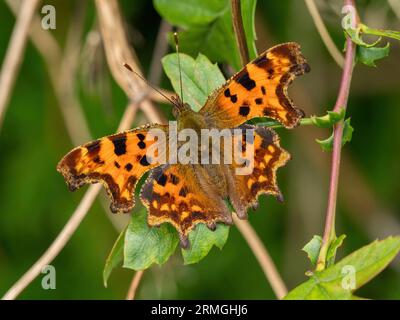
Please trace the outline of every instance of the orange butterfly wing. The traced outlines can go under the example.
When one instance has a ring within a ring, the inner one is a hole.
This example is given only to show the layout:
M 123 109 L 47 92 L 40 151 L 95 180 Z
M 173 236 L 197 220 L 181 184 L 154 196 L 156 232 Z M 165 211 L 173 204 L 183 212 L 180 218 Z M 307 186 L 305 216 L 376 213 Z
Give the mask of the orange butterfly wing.
M 141 193 L 141 199 L 143 203 L 148 209 L 149 214 L 148 219 L 149 225 L 159 225 L 165 222 L 171 223 L 179 232 L 182 247 L 188 247 L 187 234 L 199 223 L 205 223 L 211 230 L 216 228 L 215 222 L 223 222 L 228 224 L 232 224 L 232 217 L 222 198 L 218 196 L 218 192 L 215 188 L 207 179 L 207 175 L 201 165 L 183 165 L 178 164 L 163 166 L 155 169 L 144 184 Z
M 254 156 L 253 169 L 251 173 L 247 175 L 236 175 L 234 170 L 240 166 L 234 162 L 230 167 L 230 175 L 232 180 L 228 187 L 229 198 L 239 218 L 243 219 L 247 218 L 247 209 L 250 207 L 257 207 L 257 197 L 262 194 L 270 194 L 275 196 L 280 200 L 284 200 L 277 184 L 276 175 L 277 168 L 284 166 L 290 158 L 290 154 L 280 147 L 278 135 L 272 130 L 267 128 L 247 125 L 241 125 L 240 129 L 253 129 L 253 133 L 254 139 L 252 143 L 254 148 Z
M 287 87 L 294 80 L 296 76 L 304 74 L 310 70 L 309 66 L 300 51 L 300 46 L 296 43 L 287 43 L 275 46 L 263 53 L 257 58 L 245 66 L 241 71 L 236 74 L 222 87 L 218 89 L 210 96 L 205 105 L 199 112 L 210 118 L 220 127 L 227 128 L 234 128 L 253 118 L 260 117 L 266 117 L 274 119 L 280 122 L 287 128 L 291 128 L 297 125 L 299 121 L 304 115 L 303 111 L 295 107 L 292 102 L 287 93 Z
M 149 147 L 155 142 L 148 130 L 157 128 L 167 132 L 168 126 L 154 125 L 135 129 L 102 138 L 83 145 L 74 149 L 65 156 L 58 164 L 57 169 L 64 177 L 69 187 L 72 191 L 87 183 L 94 183 L 101 182 L 105 187 L 112 200 L 110 207 L 113 212 L 128 212 L 134 207 L 134 192 L 136 184 L 144 173 L 160 164 L 152 163 L 151 159 L 147 158 L 146 153 Z

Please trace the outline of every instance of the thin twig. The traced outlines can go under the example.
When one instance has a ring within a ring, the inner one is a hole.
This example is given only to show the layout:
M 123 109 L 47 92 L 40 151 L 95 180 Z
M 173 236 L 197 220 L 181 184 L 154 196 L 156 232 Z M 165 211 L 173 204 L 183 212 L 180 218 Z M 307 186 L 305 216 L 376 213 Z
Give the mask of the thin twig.
M 166 21 L 162 19 L 157 36 L 154 50 L 149 70 L 148 77 L 148 82 L 157 87 L 160 85 L 161 78 L 162 74 L 162 67 L 161 60 L 164 55 L 168 52 L 168 41 L 167 34 L 172 30 L 172 26 Z M 149 90 L 149 96 L 152 101 L 169 104 L 171 103 L 170 101 L 156 91 L 154 90 Z M 176 95 L 174 93 L 164 89 L 156 88 L 166 96 L 169 97 Z
M 89 187 L 77 208 L 60 233 L 55 240 L 46 251 L 32 267 L 8 290 L 2 299 L 15 299 L 40 273 L 43 267 L 51 262 L 60 252 L 65 245 L 69 240 L 87 213 L 101 189 L 101 184 Z M 154 108 L 143 93 L 132 96 L 132 88 L 138 88 L 138 82 L 134 80 L 129 80 L 124 76 L 121 77 L 121 71 L 112 74 L 119 77 L 119 79 L 124 78 L 125 83 L 129 83 L 122 88 L 129 92 L 131 97 L 131 104 L 126 110 L 118 128 L 118 132 L 128 129 L 137 109 L 137 105 L 141 103 L 145 105 L 145 109 L 154 122 L 163 121 L 154 110 Z M 122 43 L 107 43 L 107 39 L 103 39 L 106 48 L 110 48 L 110 45 L 114 44 L 116 50 L 119 50 L 129 43 L 125 39 Z M 123 33 L 122 30 L 113 30 L 115 36 L 118 32 Z M 125 60 L 134 65 L 134 61 Z M 124 48 L 125 53 L 129 48 Z M 111 70 L 114 67 L 110 65 Z M 133 56 L 127 57 L 132 59 Z M 121 37 L 118 38 L 122 41 Z M 111 60 L 112 63 L 116 62 Z
M 244 31 L 242 18 L 241 11 L 241 0 L 231 0 L 232 16 L 233 25 L 238 46 L 242 65 L 243 65 L 247 64 L 250 60 L 248 47 L 247 45 L 245 31 Z
M 233 218 L 237 227 L 249 245 L 253 253 L 257 259 L 277 298 L 280 299 L 284 297 L 287 293 L 287 289 L 270 256 L 267 250 L 248 221 L 238 219 L 233 212 Z M 240 6 L 240 0 L 231 0 L 232 8 L 232 16 L 237 43 L 238 45 L 242 63 L 244 65 L 249 62 L 248 48 L 245 36 L 242 20 Z
M 84 117 L 83 111 L 74 89 L 74 80 L 78 63 L 78 59 L 80 36 L 83 25 L 84 11 L 77 7 L 78 14 L 77 19 L 71 26 L 68 32 L 66 44 L 65 53 L 63 54 L 59 45 L 50 32 L 42 29 L 39 17 L 34 14 L 29 32 L 32 43 L 41 55 L 46 65 L 49 75 L 51 84 L 55 93 L 62 114 L 65 121 L 66 128 L 71 139 L 74 145 L 78 145 L 91 139 L 87 123 Z M 19 5 L 18 1 L 6 0 L 6 3 L 14 14 L 16 15 L 19 9 Z
M 7 300 L 11 300 L 16 298 L 40 273 L 43 267 L 51 263 L 64 247 L 76 230 L 88 212 L 90 208 L 100 191 L 102 186 L 100 183 L 89 187 L 81 201 L 69 220 L 67 222 L 61 232 L 50 246 L 34 265 L 9 289 L 2 299 Z M 128 105 L 118 127 L 118 132 L 129 128 L 137 109 L 137 105 Z
M 172 30 L 172 27 L 166 20 L 162 19 L 160 25 L 156 41 L 155 47 L 153 53 L 148 76 L 148 80 L 151 84 L 159 86 L 162 74 L 161 61 L 162 58 L 168 50 L 168 44 L 167 37 L 168 33 Z
M 11 300 L 16 298 L 26 287 L 29 284 L 41 273 L 43 267 L 51 263 L 65 245 L 76 230 L 87 213 L 98 194 L 101 189 L 101 185 L 97 184 L 89 187 L 77 208 L 58 236 L 51 245 L 40 258 L 7 292 L 2 299 L 5 300 Z
M 317 7 L 314 0 L 305 0 L 305 2 L 309 12 L 320 35 L 322 40 L 331 56 L 340 67 L 343 68 L 344 60 L 343 56 L 336 46 L 334 42 L 330 36 L 328 31 L 320 15 Z
M 81 52 L 81 41 L 84 28 L 86 13 L 86 2 L 82 1 L 77 1 L 72 15 L 67 34 L 66 44 L 62 58 L 58 63 L 60 69 L 55 79 L 52 79 L 55 85 L 57 97 L 59 101 L 61 111 L 65 120 L 66 127 L 70 137 L 74 145 L 79 145 L 91 140 L 91 136 L 88 124 L 86 119 L 76 91 L 76 80 L 79 64 L 79 60 Z
M 0 75 L 0 130 L 4 119 L 6 110 L 16 78 L 17 77 L 24 53 L 30 26 L 36 9 L 39 4 L 40 0 L 25 0 L 22 5 L 15 24 L 8 47 L 3 63 Z
M 61 53 L 61 49 L 56 40 L 51 33 L 41 28 L 40 20 L 37 14 L 33 17 L 30 30 L 30 37 L 33 44 L 40 54 L 44 61 L 49 74 L 50 81 L 56 96 L 65 124 L 68 133 L 73 145 L 78 145 L 92 139 L 89 131 L 89 127 L 82 108 L 74 86 L 79 57 L 78 53 L 80 46 L 80 36 L 83 25 L 82 21 L 84 17 L 82 8 L 78 6 L 75 10 L 79 10 L 78 19 L 73 20 L 73 25 L 69 29 L 65 49 L 65 53 Z M 122 229 L 125 222 L 110 212 L 106 196 L 103 192 L 101 203 L 109 219 L 118 232 Z M 6 3 L 15 16 L 18 13 L 20 4 L 18 1 L 6 0 Z M 127 122 L 133 123 L 131 116 L 127 118 Z M 127 110 L 132 110 L 129 106 Z
M 398 0 L 388 0 L 388 2 L 392 10 L 395 14 L 400 21 L 400 1 Z
M 325 269 L 326 260 L 326 256 L 330 242 L 335 236 L 335 218 L 338 186 L 341 155 L 343 130 L 344 130 L 344 120 L 334 125 L 333 142 L 332 161 L 330 181 L 326 219 L 323 240 L 316 268 L 319 271 Z M 350 37 L 346 36 L 346 53 L 341 82 L 337 99 L 333 111 L 339 112 L 342 107 L 346 111 L 354 65 L 356 46 Z M 344 3 L 347 6 L 351 6 L 357 13 L 354 0 L 345 0 Z M 354 28 L 356 21 L 354 21 Z
M 126 300 L 134 300 L 135 298 L 136 292 L 137 290 L 144 273 L 143 269 L 135 273 L 132 279 L 126 298 Z
M 95 0 L 100 29 L 102 36 L 106 54 L 107 61 L 114 78 L 130 99 L 133 100 L 139 96 L 143 96 L 148 90 L 145 84 L 136 80 L 127 69 L 123 67 L 124 62 L 130 65 L 133 70 L 141 75 L 143 75 L 138 65 L 137 60 L 129 46 L 127 39 L 123 20 L 116 0 Z M 160 123 L 164 122 L 165 118 L 154 106 L 151 101 L 145 100 L 146 103 L 141 104 L 141 108 L 145 108 L 144 112 L 152 113 L 153 119 Z
M 247 220 L 241 220 L 237 218 L 235 214 L 233 214 L 233 218 L 235 223 L 242 235 L 245 239 L 259 263 L 275 294 L 278 299 L 282 299 L 287 293 L 287 289 L 274 263 L 265 247 L 255 231 Z

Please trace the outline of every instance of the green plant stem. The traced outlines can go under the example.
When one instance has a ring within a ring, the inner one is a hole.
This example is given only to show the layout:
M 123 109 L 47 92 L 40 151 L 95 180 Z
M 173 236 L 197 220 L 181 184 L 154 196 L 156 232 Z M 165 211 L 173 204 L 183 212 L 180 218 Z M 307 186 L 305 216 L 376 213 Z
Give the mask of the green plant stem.
M 336 238 L 335 229 L 335 218 L 338 186 L 342 144 L 342 140 L 344 125 L 344 121 L 342 120 L 334 126 L 334 136 L 332 156 L 332 161 L 329 192 L 327 209 L 325 226 L 321 249 L 319 255 L 316 267 L 316 271 L 321 271 L 325 269 L 326 265 L 326 257 L 331 241 Z M 352 41 L 350 37 L 346 35 L 346 51 L 345 60 L 339 92 L 333 111 L 338 112 L 342 108 L 346 110 L 352 76 L 354 66 L 354 62 L 356 50 L 356 44 Z M 353 7 L 352 8 L 356 11 L 354 0 L 345 0 L 344 5 Z M 356 24 L 356 20 L 352 22 Z
M 268 121 L 264 122 L 259 122 L 254 124 L 261 126 L 265 126 L 272 129 L 284 128 L 285 127 L 281 124 L 274 121 Z M 301 126 L 314 125 L 313 121 L 312 123 L 312 118 L 304 118 L 300 120 L 299 125 Z

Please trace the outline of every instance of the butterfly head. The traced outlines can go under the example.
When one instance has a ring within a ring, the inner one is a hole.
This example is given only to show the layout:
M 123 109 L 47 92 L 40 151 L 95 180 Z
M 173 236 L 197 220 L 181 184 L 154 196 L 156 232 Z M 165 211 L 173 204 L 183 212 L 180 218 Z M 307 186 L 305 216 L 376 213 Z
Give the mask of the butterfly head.
M 178 119 L 182 114 L 190 112 L 192 110 L 189 104 L 183 102 L 179 96 L 178 95 L 170 97 L 173 104 L 173 108 L 172 110 L 174 117 Z
M 192 129 L 200 132 L 200 130 L 206 128 L 205 120 L 202 114 L 195 111 L 191 108 L 189 104 L 182 102 L 179 96 L 174 96 L 170 98 L 173 102 L 173 109 L 172 111 L 174 116 L 177 120 L 178 130 L 188 129 Z

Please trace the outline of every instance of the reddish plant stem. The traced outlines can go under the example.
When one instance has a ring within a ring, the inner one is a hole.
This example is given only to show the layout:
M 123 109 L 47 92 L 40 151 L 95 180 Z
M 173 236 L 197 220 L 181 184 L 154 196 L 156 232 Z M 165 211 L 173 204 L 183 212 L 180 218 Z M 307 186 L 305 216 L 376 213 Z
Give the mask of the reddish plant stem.
M 325 227 L 322 244 L 316 268 L 317 271 L 324 270 L 326 263 L 326 256 L 328 249 L 330 243 L 335 236 L 335 218 L 340 166 L 342 141 L 344 126 L 344 121 L 342 120 L 334 126 L 332 160 L 329 189 L 328 201 Z M 338 96 L 333 111 L 338 112 L 342 108 L 346 111 L 354 65 L 354 61 L 356 50 L 356 44 L 346 35 L 346 52 L 341 81 Z M 354 0 L 345 0 L 343 5 L 352 7 L 356 13 L 356 10 Z

